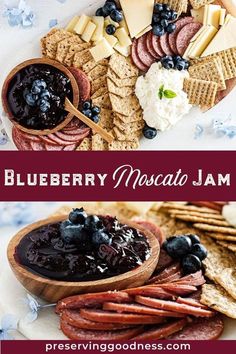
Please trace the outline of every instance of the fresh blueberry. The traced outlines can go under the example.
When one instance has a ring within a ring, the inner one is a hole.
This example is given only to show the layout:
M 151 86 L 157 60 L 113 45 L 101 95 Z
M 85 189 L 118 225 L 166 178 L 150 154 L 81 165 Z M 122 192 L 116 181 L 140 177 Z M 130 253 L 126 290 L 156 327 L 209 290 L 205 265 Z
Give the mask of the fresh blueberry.
M 178 13 L 174 11 L 172 11 L 171 18 L 170 19 L 171 21 L 175 21 L 177 19 L 178 15 Z
M 41 98 L 48 99 L 51 97 L 50 92 L 47 90 L 43 90 L 40 95 Z
M 143 134 L 145 138 L 150 140 L 154 139 L 157 135 L 157 129 L 150 127 L 146 125 L 143 129 Z
M 98 8 L 95 14 L 97 16 L 102 17 L 106 17 L 106 16 L 103 11 L 103 8 L 99 8 L 99 10 Z
M 123 14 L 118 10 L 113 10 L 110 15 L 111 19 L 116 22 L 119 23 L 123 20 Z
M 31 92 L 34 94 L 40 94 L 42 90 L 43 89 L 39 86 L 35 86 L 37 85 L 33 86 L 32 87 Z
M 66 223 L 62 223 L 60 229 L 61 233 L 61 237 L 65 243 L 71 243 L 75 241 L 76 239 L 79 240 L 80 238 L 80 234 L 83 228 L 83 226 L 79 225 L 73 225 Z
M 108 235 L 108 234 L 101 230 L 97 230 L 99 231 L 94 232 L 92 236 L 92 243 L 97 247 L 98 247 L 102 244 L 104 244 L 108 245 L 110 243 L 110 239 Z
M 41 112 L 46 113 L 50 108 L 50 104 L 47 100 L 43 99 L 40 99 L 39 101 L 39 105 Z
M 36 86 L 37 87 L 41 88 L 42 89 L 46 89 L 47 85 L 45 81 L 43 80 L 38 79 L 34 81 L 33 80 L 32 87 L 32 88 Z
M 34 95 L 32 93 L 28 93 L 27 95 L 26 93 L 25 100 L 28 105 L 32 107 L 36 105 L 36 101 Z
M 99 124 L 100 119 L 101 118 L 97 115 L 94 115 L 91 119 L 93 122 L 97 124 L 98 122 Z
M 176 65 L 177 62 L 182 60 L 182 57 L 178 55 L 176 56 L 174 56 L 173 59 Z
M 69 214 L 69 219 L 71 222 L 71 223 L 76 225 L 77 224 L 84 225 L 85 221 L 87 217 L 87 215 L 83 208 L 78 209 L 77 207 L 76 209 L 72 209 L 74 210 Z
M 191 239 L 192 245 L 198 244 L 202 243 L 200 241 L 200 238 L 196 235 L 192 234 L 188 234 L 185 236 L 187 236 Z
M 160 4 L 158 3 L 154 5 L 154 13 L 158 13 L 157 14 L 163 11 L 163 4 Z
M 153 14 L 153 16 L 152 20 L 154 24 L 158 24 L 159 23 L 161 19 L 160 20 L 160 15 L 158 14 Z
M 103 7 L 103 12 L 106 16 L 110 15 L 112 11 L 116 10 L 116 5 L 112 2 L 108 1 L 108 3 L 107 1 Z
M 174 23 L 169 23 L 166 28 L 167 33 L 169 33 L 169 34 L 174 32 L 176 29 L 176 24 Z
M 83 104 L 83 110 L 87 110 L 91 109 L 91 101 L 85 101 Z
M 100 230 L 98 229 L 103 229 L 103 224 L 101 220 L 95 215 L 91 215 L 87 217 L 85 221 L 85 226 L 89 231 L 93 231 L 94 232 Z
M 184 60 L 181 60 L 177 61 L 177 62 L 175 66 L 176 69 L 180 71 L 185 70 L 185 65 L 186 65 Z
M 188 70 L 190 66 L 190 62 L 188 60 L 184 59 L 185 65 L 185 70 Z
M 181 258 L 189 253 L 190 253 L 192 245 L 190 238 L 186 236 L 178 236 L 171 240 L 168 240 L 168 242 L 166 246 L 166 250 L 169 255 L 173 258 L 177 258 L 177 259 Z
M 174 68 L 175 66 L 173 59 L 171 56 L 167 56 L 163 58 L 162 58 L 161 62 L 163 67 L 164 67 L 164 68 L 169 70 Z
M 196 244 L 192 246 L 191 253 L 192 254 L 196 256 L 202 261 L 206 258 L 208 253 L 206 248 L 201 244 Z
M 166 252 L 167 250 L 167 244 L 172 240 L 176 238 L 176 236 L 171 236 L 173 237 L 170 237 L 164 241 L 163 245 L 162 243 L 162 247 Z
M 88 110 L 82 110 L 82 115 L 83 113 L 86 117 L 91 118 L 92 117 L 92 113 L 91 109 L 86 109 Z
M 93 108 L 92 106 L 92 111 L 93 117 L 95 114 L 95 116 L 100 114 L 101 112 L 101 111 L 100 107 L 96 106 L 94 106 Z
M 169 5 L 165 4 L 163 4 L 163 11 L 171 11 L 171 9 Z
M 163 18 L 160 22 L 161 26 L 166 29 L 167 28 L 169 23 L 168 20 L 164 19 Z
M 154 25 L 152 30 L 154 35 L 161 37 L 162 36 L 166 33 L 165 32 L 164 28 L 160 25 Z
M 192 254 L 189 254 L 185 256 L 182 261 L 182 265 L 183 273 L 187 275 L 188 274 L 193 274 L 201 270 L 202 264 L 199 258 L 196 256 Z
M 114 35 L 116 31 L 116 27 L 114 25 L 110 24 L 106 27 L 106 33 L 109 35 Z
M 161 18 L 163 19 L 170 20 L 171 16 L 171 12 L 169 11 L 165 11 L 161 12 Z

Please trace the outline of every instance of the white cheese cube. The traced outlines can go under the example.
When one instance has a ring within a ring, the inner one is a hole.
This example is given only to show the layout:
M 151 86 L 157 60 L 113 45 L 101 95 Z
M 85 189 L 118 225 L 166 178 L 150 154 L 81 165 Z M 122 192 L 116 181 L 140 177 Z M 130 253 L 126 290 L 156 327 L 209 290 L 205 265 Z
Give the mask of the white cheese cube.
M 88 15 L 83 14 L 78 21 L 74 29 L 74 30 L 77 34 L 82 35 L 86 27 L 90 20 L 90 17 L 86 16 Z
M 75 17 L 71 19 L 71 20 L 68 24 L 65 29 L 70 32 L 73 32 L 74 34 L 74 28 L 78 22 L 80 18 L 79 16 L 75 16 Z
M 91 40 L 95 42 L 97 41 L 101 41 L 103 37 L 104 21 L 104 17 L 100 16 L 95 16 L 91 18 L 93 22 L 96 26 L 96 29 L 93 35 Z
M 128 34 L 125 30 L 124 28 L 118 28 L 116 31 L 115 35 L 118 39 L 120 43 L 121 46 L 127 47 L 132 44 L 132 42 Z
M 131 46 L 125 47 L 120 45 L 120 43 L 117 43 L 114 47 L 114 49 L 120 53 L 122 55 L 126 57 L 129 57 L 131 53 Z
M 96 46 L 90 49 L 90 51 L 95 61 L 97 62 L 104 59 L 110 57 L 113 53 L 114 55 L 114 51 L 110 44 L 109 44 L 105 38 L 103 38 Z
M 111 46 L 113 47 L 118 43 L 118 39 L 113 35 L 108 35 L 105 30 L 103 34 L 104 37 Z
M 92 22 L 90 21 L 87 25 L 81 37 L 84 41 L 88 43 L 91 39 L 96 29 L 96 25 Z

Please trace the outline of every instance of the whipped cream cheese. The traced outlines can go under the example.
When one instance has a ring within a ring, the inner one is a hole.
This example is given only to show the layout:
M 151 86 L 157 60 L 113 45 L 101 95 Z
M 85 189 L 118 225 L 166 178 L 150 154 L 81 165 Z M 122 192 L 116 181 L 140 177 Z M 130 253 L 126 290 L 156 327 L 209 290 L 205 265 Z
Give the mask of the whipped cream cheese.
M 188 71 L 180 71 L 172 69 L 168 70 L 162 67 L 162 63 L 154 63 L 150 68 L 146 75 L 138 78 L 135 91 L 138 98 L 144 114 L 144 120 L 146 121 L 147 125 L 161 131 L 166 131 L 176 124 L 185 115 L 189 112 L 192 106 L 189 103 L 187 95 L 183 90 L 184 79 L 189 77 Z M 171 91 L 175 94 L 173 98 L 167 98 L 164 94 L 161 99 L 159 94 L 160 90 L 165 91 Z
M 223 208 L 222 214 L 229 224 L 236 228 L 236 202 L 232 202 L 228 204 L 230 205 L 225 205 Z

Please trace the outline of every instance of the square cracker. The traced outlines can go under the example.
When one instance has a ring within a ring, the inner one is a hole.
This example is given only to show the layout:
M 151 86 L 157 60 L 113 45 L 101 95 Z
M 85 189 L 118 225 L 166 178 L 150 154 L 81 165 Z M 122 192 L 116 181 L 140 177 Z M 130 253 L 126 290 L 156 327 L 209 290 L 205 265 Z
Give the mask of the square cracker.
M 84 50 L 80 52 L 75 53 L 73 62 L 73 66 L 77 68 L 81 69 L 84 64 L 91 60 L 91 54 L 89 50 L 87 49 Z
M 123 98 L 121 98 L 113 94 L 109 94 L 112 106 L 113 111 L 121 114 L 128 117 L 131 116 L 140 109 L 140 105 L 138 100 L 136 96 L 135 95 L 131 95 L 127 97 Z
M 69 38 L 74 35 L 73 34 L 66 31 L 67 30 L 60 29 L 55 32 L 48 37 L 46 39 L 46 56 L 49 58 L 54 59 L 56 58 L 57 46 L 60 41 L 66 39 L 64 38 Z
M 82 51 L 90 48 L 90 44 L 88 43 L 76 44 L 78 43 L 73 43 L 68 49 L 68 51 L 64 60 L 65 64 L 68 66 L 72 66 L 74 59 L 74 55 L 77 53 L 82 52 Z
M 77 35 L 72 35 L 71 37 L 63 39 L 63 40 L 58 43 L 57 48 L 56 56 L 56 60 L 62 63 L 64 63 L 64 61 L 71 45 L 74 44 L 81 44 L 82 42 L 79 36 Z
M 79 151 L 90 151 L 92 147 L 91 140 L 90 138 L 84 138 L 80 145 L 78 146 L 76 150 Z
M 139 73 L 138 69 L 133 65 L 130 58 L 127 58 L 123 56 L 118 53 L 116 53 L 111 56 L 109 63 L 110 68 L 113 70 L 120 79 L 124 79 L 132 77 L 137 77 Z
M 107 85 L 109 93 L 112 93 L 120 97 L 124 98 L 128 96 L 129 96 L 134 93 L 134 87 L 117 87 L 113 82 L 111 79 L 107 78 Z
M 224 74 L 225 81 L 226 80 L 232 79 L 236 77 L 236 47 L 221 52 L 214 55 L 213 56 L 217 58 L 220 58 Z
M 101 108 L 110 109 L 111 109 L 111 102 L 108 94 L 105 94 L 105 95 L 98 97 L 92 100 L 93 104 L 93 105 L 98 106 Z
M 215 279 L 219 285 L 221 285 L 236 301 L 236 265 L 231 265 L 235 267 L 233 268 L 227 268 L 225 269 L 215 277 Z
M 125 123 L 118 118 L 116 116 L 114 119 L 114 124 L 120 131 L 124 131 L 129 134 L 132 134 L 134 132 L 139 131 L 143 129 L 145 124 L 144 121 L 144 120 L 139 121 L 130 123 Z
M 99 134 L 97 134 L 92 137 L 92 150 L 95 151 L 103 151 L 107 150 L 107 144 Z
M 139 139 L 142 133 L 142 130 L 136 131 L 131 133 L 127 131 L 122 131 L 118 128 L 115 126 L 113 130 L 116 137 L 118 141 L 132 141 L 136 139 Z
M 108 77 L 112 80 L 117 87 L 131 87 L 135 86 L 137 80 L 137 76 L 132 77 L 123 79 L 120 79 L 118 75 L 109 67 L 108 69 L 107 76 Z
M 53 28 L 47 35 L 40 39 L 42 40 L 40 40 L 41 46 L 41 52 L 44 57 L 46 56 L 46 42 L 47 38 L 48 38 L 53 34 L 57 32 L 58 30 L 57 28 Z
M 107 79 L 106 75 L 104 75 L 97 78 L 97 79 L 92 81 L 91 84 L 91 93 L 92 95 L 102 87 L 107 87 Z
M 143 121 L 143 112 L 141 108 L 140 110 L 136 111 L 133 115 L 128 117 L 123 115 L 123 114 L 116 113 L 115 111 L 114 116 L 115 117 L 116 117 L 124 123 L 127 124 L 135 122 L 138 122 Z
M 93 69 L 97 66 L 99 65 L 108 66 L 108 60 L 106 59 L 100 60 L 102 61 L 97 62 L 93 59 L 91 59 L 91 60 L 83 65 L 82 70 L 87 74 Z
M 193 9 L 198 9 L 202 7 L 203 6 L 210 4 L 214 2 L 214 0 L 189 0 L 191 5 Z
M 139 140 L 137 139 L 135 140 L 130 142 L 124 141 L 126 142 L 114 141 L 108 145 L 108 149 L 111 151 L 121 151 L 134 150 L 138 149 L 139 145 Z
M 100 65 L 98 65 L 92 69 L 88 74 L 87 72 L 87 75 L 90 81 L 96 80 L 98 78 L 105 75 L 107 72 L 107 67 L 99 64 Z
M 187 94 L 188 95 L 189 103 L 193 105 L 199 106 L 202 108 L 208 107 L 209 108 L 213 107 L 215 103 L 218 88 L 218 84 L 215 82 L 209 81 L 190 78 L 184 80 L 184 90 Z
M 101 127 L 109 132 L 113 129 L 114 125 L 113 120 L 112 110 L 101 108 L 100 119 L 99 124 Z
M 103 95 L 108 94 L 108 90 L 106 86 L 102 86 L 104 87 L 101 87 L 94 93 L 93 94 L 91 97 L 92 100 L 97 98 L 101 96 L 105 96 Z

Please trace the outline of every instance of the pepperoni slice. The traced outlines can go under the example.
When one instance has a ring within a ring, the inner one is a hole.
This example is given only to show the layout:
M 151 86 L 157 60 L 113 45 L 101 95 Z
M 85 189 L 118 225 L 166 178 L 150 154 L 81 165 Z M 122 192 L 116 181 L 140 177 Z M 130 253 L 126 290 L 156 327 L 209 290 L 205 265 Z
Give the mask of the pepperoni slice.
M 165 54 L 162 49 L 160 43 L 160 37 L 156 36 L 153 33 L 152 35 L 152 45 L 154 50 L 161 59 L 163 56 L 164 58 Z
M 115 313 L 101 310 L 85 309 L 81 309 L 80 314 L 82 317 L 91 321 L 99 322 L 104 323 L 113 323 L 128 324 L 132 325 L 147 324 L 153 324 L 162 323 L 164 320 L 164 318 L 160 316 L 149 315 L 133 314 Z
M 187 24 L 194 22 L 194 18 L 192 17 L 186 17 L 179 19 L 176 23 L 176 29 L 174 32 L 170 34 L 168 38 L 169 44 L 171 49 L 174 54 L 178 55 L 178 51 L 176 46 L 176 42 L 179 31 Z
M 143 331 L 143 327 L 139 327 L 127 330 L 113 331 L 96 331 L 79 329 L 75 327 L 72 326 L 65 321 L 61 321 L 61 329 L 64 334 L 70 339 L 75 340 L 97 340 L 95 341 L 102 340 L 127 340 L 132 338 L 139 334 L 139 333 Z
M 161 246 L 165 240 L 165 237 L 160 227 L 151 222 L 147 221 L 137 220 L 137 224 L 138 224 L 142 226 L 146 229 L 150 231 L 151 233 L 155 235 L 158 240 Z
M 202 26 L 202 24 L 200 23 L 194 22 L 192 23 L 186 24 L 179 32 L 177 36 L 176 43 L 177 50 L 179 55 L 183 56 L 189 45 L 191 40 L 196 34 L 200 29 Z
M 187 319 L 183 319 L 177 321 L 160 326 L 159 327 L 148 330 L 139 335 L 134 338 L 136 340 L 154 340 L 167 338 L 171 335 L 182 330 L 187 324 Z
M 79 87 L 80 101 L 81 103 L 85 101 L 89 100 L 90 96 L 91 88 L 90 82 L 87 76 L 84 72 L 79 69 L 72 67 L 69 68 L 70 71 L 74 76 L 76 80 Z
M 140 37 L 137 41 L 137 54 L 142 63 L 147 67 L 150 68 L 150 67 L 156 60 L 156 58 L 152 56 L 149 52 L 147 48 L 146 43 L 147 34 L 144 34 L 146 35 Z
M 165 55 L 170 56 L 168 55 L 173 56 L 174 54 L 170 47 L 169 42 L 169 35 L 170 34 L 166 33 L 164 35 L 160 37 L 160 45 L 162 49 L 165 54 Z
M 218 339 L 221 335 L 224 329 L 224 324 L 222 319 L 221 316 L 216 316 L 209 319 L 195 319 L 192 323 L 187 325 L 184 329 L 168 338 L 170 340 L 214 340 Z
M 146 37 L 146 45 L 149 52 L 152 56 L 158 60 L 159 58 L 160 60 L 160 57 L 154 49 L 152 43 L 152 31 L 148 32 L 148 33 Z
M 138 42 L 136 38 L 133 42 L 131 50 L 131 54 L 132 60 L 135 66 L 141 71 L 146 72 L 148 71 L 148 67 L 145 65 L 144 64 L 140 59 L 137 53 L 137 46 Z

